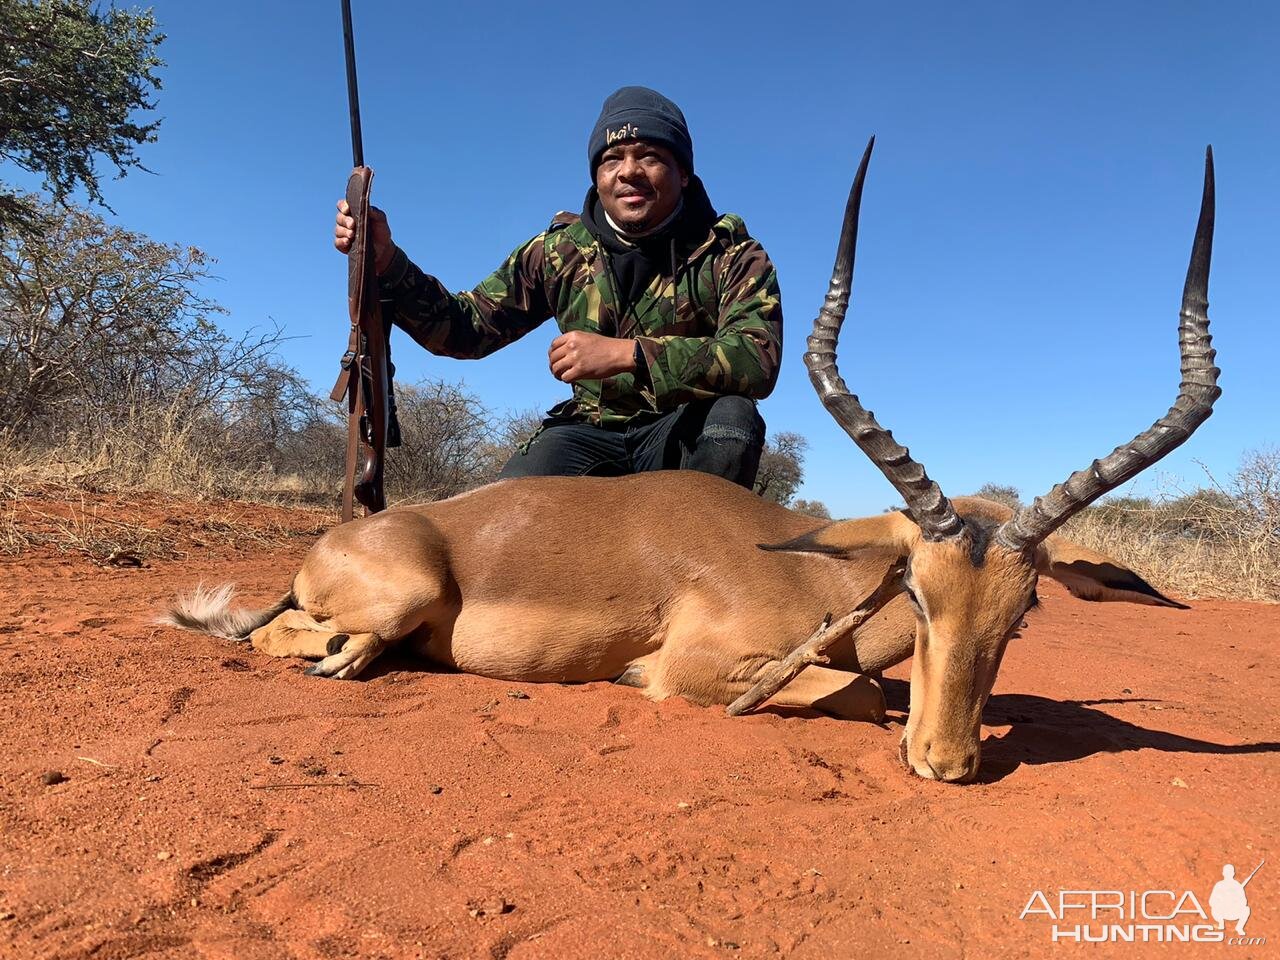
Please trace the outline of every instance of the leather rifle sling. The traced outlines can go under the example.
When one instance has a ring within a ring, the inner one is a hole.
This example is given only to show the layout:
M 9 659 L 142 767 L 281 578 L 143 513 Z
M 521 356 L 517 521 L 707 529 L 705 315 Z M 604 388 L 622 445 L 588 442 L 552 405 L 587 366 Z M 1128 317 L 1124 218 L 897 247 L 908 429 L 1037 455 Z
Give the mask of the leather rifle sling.
M 354 517 L 354 475 L 359 464 L 360 426 L 367 407 L 364 378 L 362 374 L 367 349 L 361 323 L 367 300 L 374 292 L 367 286 L 372 274 L 372 249 L 368 236 L 369 197 L 373 170 L 359 165 L 351 171 L 346 190 L 346 200 L 356 222 L 352 245 L 348 255 L 348 303 L 351 331 L 348 349 L 343 359 L 342 370 L 331 394 L 332 399 L 340 401 L 345 394 L 348 400 L 348 436 L 341 519 L 345 523 Z

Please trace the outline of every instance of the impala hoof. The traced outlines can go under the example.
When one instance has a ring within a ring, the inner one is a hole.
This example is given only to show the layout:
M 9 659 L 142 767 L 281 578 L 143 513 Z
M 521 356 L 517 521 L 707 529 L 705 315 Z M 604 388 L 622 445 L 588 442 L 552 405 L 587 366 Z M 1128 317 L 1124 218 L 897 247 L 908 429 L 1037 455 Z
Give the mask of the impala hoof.
M 644 678 L 645 672 L 644 665 L 633 663 L 627 667 L 624 671 L 614 682 L 617 685 L 639 688 L 645 688 L 647 684 Z

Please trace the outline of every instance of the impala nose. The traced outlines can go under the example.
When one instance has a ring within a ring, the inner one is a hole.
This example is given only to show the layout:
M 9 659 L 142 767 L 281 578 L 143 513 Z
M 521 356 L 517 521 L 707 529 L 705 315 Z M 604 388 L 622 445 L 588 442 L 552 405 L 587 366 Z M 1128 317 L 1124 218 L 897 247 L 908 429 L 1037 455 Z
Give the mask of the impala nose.
M 900 755 L 903 762 L 911 771 L 925 779 L 937 780 L 942 782 L 961 783 L 971 780 L 975 777 L 980 764 L 980 751 L 976 748 L 949 749 L 929 741 L 922 745 L 922 760 L 913 760 L 906 736 L 900 742 Z
M 933 775 L 933 779 L 951 783 L 962 783 L 972 780 L 976 774 L 980 763 L 980 752 L 973 748 L 951 749 L 930 743 L 925 752 L 926 764 Z

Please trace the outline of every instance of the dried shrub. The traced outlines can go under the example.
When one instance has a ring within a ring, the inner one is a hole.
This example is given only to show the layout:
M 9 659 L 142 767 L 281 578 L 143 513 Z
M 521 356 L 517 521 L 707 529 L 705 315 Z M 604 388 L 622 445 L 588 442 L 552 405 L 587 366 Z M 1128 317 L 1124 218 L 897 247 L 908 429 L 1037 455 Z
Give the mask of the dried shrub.
M 426 380 L 397 388 L 397 407 L 402 439 L 402 446 L 388 451 L 386 466 L 387 491 L 398 500 L 417 501 L 446 498 L 492 480 L 501 464 L 496 465 L 490 451 L 495 441 L 495 427 L 489 412 L 478 398 L 461 387 L 440 381 Z
M 1020 492 L 1015 486 L 991 483 L 986 483 L 972 495 L 997 502 L 1016 510 L 1023 506 Z
M 832 519 L 829 509 L 823 502 L 815 500 L 797 499 L 788 505 L 793 511 L 816 518 L 828 520 Z
M 1186 492 L 1170 485 L 1160 495 L 1150 498 L 1120 497 L 1107 499 L 1082 512 L 1063 528 L 1063 533 L 1077 543 L 1110 555 L 1134 568 L 1169 592 L 1186 597 L 1219 597 L 1280 602 L 1280 450 L 1266 449 L 1247 453 L 1228 484 L 1220 484 L 1206 471 L 1210 485 Z

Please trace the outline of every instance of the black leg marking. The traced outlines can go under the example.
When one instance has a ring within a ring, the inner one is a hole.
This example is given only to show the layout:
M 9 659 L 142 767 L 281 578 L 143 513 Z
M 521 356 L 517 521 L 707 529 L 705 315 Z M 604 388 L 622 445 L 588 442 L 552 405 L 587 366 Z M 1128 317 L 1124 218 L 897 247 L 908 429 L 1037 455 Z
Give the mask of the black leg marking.
M 332 636 L 327 642 L 326 649 L 328 655 L 333 655 L 341 651 L 346 643 L 350 638 L 348 634 L 340 633 Z

